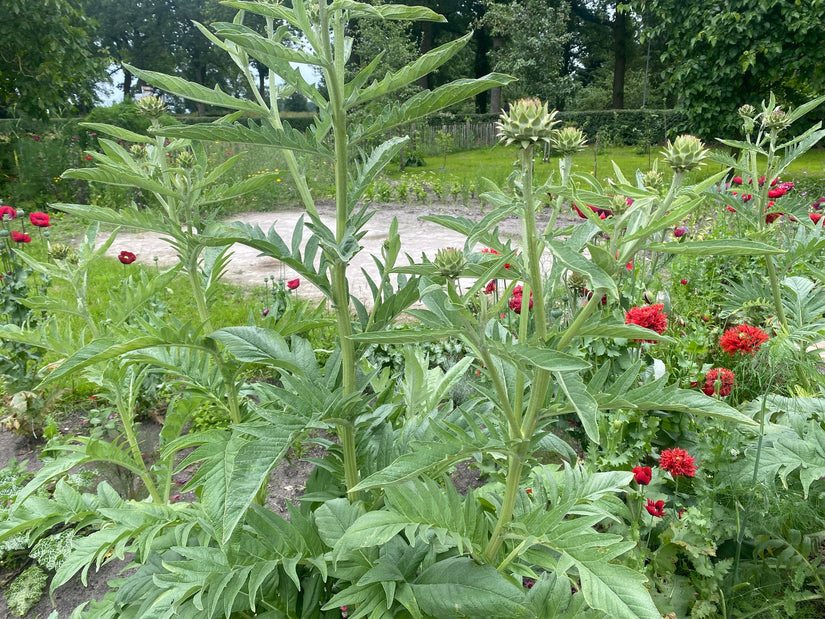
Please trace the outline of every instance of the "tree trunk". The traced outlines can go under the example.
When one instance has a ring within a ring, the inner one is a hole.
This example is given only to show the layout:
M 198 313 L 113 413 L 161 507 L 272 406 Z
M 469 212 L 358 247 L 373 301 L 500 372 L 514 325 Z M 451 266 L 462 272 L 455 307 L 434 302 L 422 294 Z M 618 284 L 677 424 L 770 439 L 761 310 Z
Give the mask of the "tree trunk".
M 497 115 L 501 113 L 502 103 L 502 88 L 499 86 L 490 90 L 490 102 L 489 113 Z M 494 51 L 498 51 L 503 45 L 503 39 L 495 35 L 492 40 L 492 46 Z
M 624 109 L 624 90 L 627 59 L 627 14 L 623 11 L 617 11 L 611 24 L 613 37 L 614 64 L 612 109 Z
M 132 74 L 125 69 L 123 69 L 124 77 L 123 85 L 123 89 L 124 101 L 131 100 Z
M 433 26 L 432 22 L 423 22 L 420 24 L 421 30 L 420 55 L 423 55 L 431 50 L 433 45 Z M 423 89 L 428 89 L 429 87 L 428 75 L 422 77 L 417 80 L 417 84 Z

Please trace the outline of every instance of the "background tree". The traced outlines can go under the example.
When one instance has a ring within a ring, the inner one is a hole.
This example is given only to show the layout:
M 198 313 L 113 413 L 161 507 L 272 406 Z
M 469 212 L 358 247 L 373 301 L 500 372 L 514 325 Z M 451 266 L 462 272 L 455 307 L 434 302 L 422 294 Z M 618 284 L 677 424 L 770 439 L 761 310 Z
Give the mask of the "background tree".
M 564 53 L 571 36 L 567 29 L 570 5 L 563 0 L 556 3 L 549 3 L 545 0 L 518 0 L 508 3 L 490 3 L 480 23 L 488 29 L 493 41 L 491 52 L 493 68 L 497 71 L 512 75 L 519 80 L 508 85 L 504 93 L 505 98 L 510 100 L 531 96 L 548 102 L 552 107 L 563 108 L 573 89 L 573 83 L 570 75 L 564 69 Z M 496 112 L 496 101 L 494 97 L 490 110 Z
M 740 123 L 735 110 L 744 103 L 757 104 L 773 90 L 781 104 L 799 104 L 823 92 L 825 86 L 825 4 L 817 0 L 726 0 L 721 3 L 715 0 L 636 0 L 634 4 L 646 12 L 652 27 L 651 34 L 666 42 L 662 56 L 671 91 L 678 96 L 677 107 L 685 113 L 685 128 L 707 139 L 738 131 Z
M 95 101 L 94 89 L 96 82 L 105 77 L 106 60 L 104 55 L 94 47 L 91 33 L 93 25 L 81 9 L 69 0 L 0 0 L 0 13 L 4 16 L 0 23 L 0 115 L 13 116 L 27 115 L 42 118 L 74 108 L 84 110 Z

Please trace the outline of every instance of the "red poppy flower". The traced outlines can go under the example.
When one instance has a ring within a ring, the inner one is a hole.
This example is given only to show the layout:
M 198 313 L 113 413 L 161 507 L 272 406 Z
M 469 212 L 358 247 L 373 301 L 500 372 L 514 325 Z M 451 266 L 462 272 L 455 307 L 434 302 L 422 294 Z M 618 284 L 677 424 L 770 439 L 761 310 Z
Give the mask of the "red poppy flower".
M 490 248 L 483 248 L 481 253 L 486 253 L 494 255 L 501 255 L 500 252 Z M 511 266 L 512 265 L 508 263 L 504 265 L 506 269 L 510 270 Z
M 496 291 L 496 280 L 491 280 L 487 285 L 484 290 L 485 295 L 486 294 L 490 294 Z
M 134 253 L 124 250 L 118 255 L 118 260 L 125 265 L 131 264 L 136 260 L 136 256 Z
M 648 485 L 652 479 L 652 471 L 651 467 L 637 466 L 632 469 L 635 482 L 640 485 Z
M 295 278 L 295 279 L 287 281 L 286 283 L 286 287 L 290 290 L 294 290 L 298 288 L 300 284 L 300 280 L 299 278 Z
M 782 186 L 769 190 L 768 195 L 769 198 L 774 199 L 784 196 L 788 191 Z
M 680 282 L 682 285 L 686 285 L 688 284 L 688 280 L 686 279 L 681 279 Z
M 663 334 L 667 328 L 667 315 L 663 313 L 663 304 L 655 304 L 632 308 L 625 314 L 626 324 L 635 324 L 652 330 L 659 334 Z M 655 342 L 655 340 L 642 340 L 636 339 L 633 341 L 642 342 Z
M 732 391 L 735 381 L 735 374 L 730 370 L 723 368 L 714 368 L 707 373 L 705 379 L 705 383 L 702 390 L 705 394 L 710 396 L 716 393 L 723 397 L 729 395 Z M 718 389 L 716 383 L 719 382 Z
M 30 223 L 36 227 L 50 227 L 50 217 L 48 214 L 40 212 L 34 212 L 29 215 Z
M 8 219 L 10 220 L 16 218 L 16 211 L 13 207 L 2 205 L 4 206 L 0 206 L 0 220 Z
M 14 230 L 9 233 L 13 242 L 20 243 L 31 243 L 31 238 L 28 234 L 22 233 Z
M 811 221 L 815 224 L 818 224 L 823 215 L 818 213 L 811 213 L 810 216 Z
M 736 185 L 741 185 L 743 184 L 743 180 L 742 177 L 738 176 L 732 178 L 732 183 Z
M 729 212 L 736 213 L 737 211 L 735 208 L 729 205 L 727 205 L 726 208 Z
M 682 476 L 691 477 L 695 477 L 696 467 L 695 459 L 685 450 L 677 447 L 672 449 L 667 449 L 662 452 L 659 459 L 659 466 L 670 473 L 674 477 Z
M 745 203 L 749 201 L 753 198 L 752 194 L 742 194 L 741 198 Z
M 665 503 L 662 499 L 655 502 L 650 499 L 647 499 L 647 503 L 644 508 L 653 516 L 658 518 L 662 518 L 666 513 L 664 510 Z
M 748 325 L 740 325 L 726 331 L 720 339 L 720 344 L 721 348 L 732 356 L 738 352 L 743 355 L 747 353 L 754 354 L 760 348 L 761 344 L 768 340 L 769 336 L 759 328 Z

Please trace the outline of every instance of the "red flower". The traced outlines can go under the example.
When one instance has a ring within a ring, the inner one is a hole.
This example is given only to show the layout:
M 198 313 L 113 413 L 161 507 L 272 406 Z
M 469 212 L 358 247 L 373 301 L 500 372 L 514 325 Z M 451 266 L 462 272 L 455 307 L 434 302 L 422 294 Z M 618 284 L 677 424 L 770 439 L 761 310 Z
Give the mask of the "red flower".
M 768 197 L 772 199 L 778 198 L 784 196 L 788 191 L 783 187 L 781 186 L 776 188 L 769 190 Z
M 683 236 L 688 232 L 688 228 L 684 226 L 679 226 L 674 229 L 674 237 L 679 238 Z
M 680 282 L 682 285 L 686 285 L 688 284 L 688 280 L 686 279 L 681 279 Z
M 659 334 L 663 334 L 667 328 L 667 315 L 662 312 L 663 308 L 663 304 L 655 304 L 631 308 L 625 315 L 626 319 L 625 324 L 633 324 L 650 329 Z M 655 340 L 642 340 L 636 339 L 633 341 L 642 342 L 655 342 Z
M 737 185 L 741 185 L 743 184 L 743 180 L 742 177 L 737 176 L 732 178 L 732 183 Z
M 651 467 L 637 466 L 632 469 L 635 482 L 640 485 L 648 485 L 652 479 L 652 471 Z
M 36 135 L 33 137 L 34 141 L 39 142 L 41 140 L 41 136 L 37 135 Z
M 14 230 L 9 233 L 13 242 L 20 243 L 31 243 L 31 238 L 28 234 L 22 233 Z
M 295 279 L 287 281 L 286 283 L 286 287 L 290 290 L 294 290 L 298 288 L 300 284 L 300 280 L 299 278 L 295 278 Z
M 16 210 L 9 206 L 0 206 L 0 220 L 10 219 L 9 220 L 16 218 Z
M 29 215 L 30 222 L 33 226 L 38 227 L 50 227 L 50 217 L 48 214 L 40 212 L 34 212 Z
M 513 297 L 510 299 L 509 304 L 510 309 L 514 311 L 517 315 L 521 313 L 523 295 L 521 286 L 517 286 L 513 292 Z M 533 308 L 534 304 L 532 292 L 531 291 L 529 301 L 529 309 Z
M 691 477 L 695 477 L 696 467 L 695 459 L 685 450 L 677 447 L 672 449 L 667 449 L 662 452 L 659 459 L 659 466 L 670 473 L 674 477 L 682 476 Z
M 729 205 L 727 205 L 726 208 L 729 212 L 736 213 L 737 211 L 735 208 Z
M 742 199 L 745 203 L 749 201 L 753 198 L 752 194 L 742 194 Z
M 493 249 L 489 248 L 483 248 L 481 253 L 486 253 L 494 255 L 501 255 L 499 252 Z M 511 265 L 509 263 L 504 265 L 506 269 L 510 269 Z
M 707 373 L 705 379 L 705 383 L 702 390 L 705 394 L 710 396 L 716 393 L 723 397 L 730 394 L 735 383 L 735 376 L 733 372 L 724 368 L 714 368 Z M 716 384 L 718 380 L 719 383 L 718 390 Z
M 664 510 L 665 503 L 662 499 L 655 502 L 650 499 L 647 499 L 647 503 L 644 508 L 653 516 L 659 518 L 660 518 L 667 514 Z
M 768 340 L 769 336 L 759 328 L 748 325 L 740 325 L 726 331 L 720 339 L 720 344 L 721 348 L 732 356 L 739 352 L 743 355 L 747 353 L 754 354 L 764 342 Z
M 823 215 L 822 215 L 818 213 L 810 213 L 810 218 L 815 225 L 818 224 Z
M 136 260 L 136 256 L 134 253 L 124 250 L 123 249 L 118 256 L 119 261 L 125 265 L 131 264 Z
M 85 159 L 88 161 L 90 161 L 94 158 L 90 155 L 86 155 L 88 156 L 85 156 Z
M 486 294 L 490 294 L 496 291 L 496 280 L 491 280 L 487 285 L 484 290 L 485 295 Z

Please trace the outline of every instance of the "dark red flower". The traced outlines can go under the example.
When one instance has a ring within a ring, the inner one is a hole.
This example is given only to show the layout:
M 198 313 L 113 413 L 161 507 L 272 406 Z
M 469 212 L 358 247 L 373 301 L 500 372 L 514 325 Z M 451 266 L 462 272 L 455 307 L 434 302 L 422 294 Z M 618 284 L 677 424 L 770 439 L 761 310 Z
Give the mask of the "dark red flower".
M 632 470 L 636 483 L 640 485 L 648 485 L 652 479 L 652 471 L 651 467 L 639 466 L 635 466 Z
M 674 229 L 674 237 L 679 238 L 683 236 L 688 232 L 688 228 L 684 226 L 679 226 Z
M 774 199 L 784 196 L 788 191 L 782 186 L 769 190 L 768 195 L 769 198 Z
M 485 295 L 486 294 L 490 294 L 496 291 L 496 280 L 491 280 L 487 285 L 484 290 Z
M 651 515 L 658 518 L 662 518 L 666 513 L 664 510 L 665 503 L 663 500 L 653 501 L 651 499 L 647 499 L 647 504 L 646 502 L 645 508 Z
M 811 221 L 815 224 L 818 224 L 823 215 L 818 213 L 811 213 L 810 216 Z
M 509 306 L 516 314 L 520 314 L 522 309 L 523 289 L 521 285 L 519 285 L 514 288 L 512 297 L 509 302 Z M 529 299 L 529 309 L 532 309 L 534 305 L 532 290 Z
M 631 308 L 625 315 L 626 324 L 633 324 L 650 329 L 662 335 L 667 328 L 667 315 L 663 313 L 663 304 L 655 304 Z M 655 340 L 642 340 L 636 339 L 633 341 L 642 342 L 655 342 Z
M 41 140 L 41 136 L 37 135 L 36 135 L 33 137 L 34 141 L 39 142 Z
M 136 256 L 134 253 L 124 250 L 118 255 L 118 260 L 125 265 L 131 264 L 136 260 Z
M 743 184 L 743 180 L 742 177 L 736 176 L 737 177 L 733 177 L 731 182 L 736 185 L 741 185 Z
M 674 478 L 680 476 L 695 477 L 696 467 L 695 459 L 685 450 L 677 447 L 672 449 L 667 449 L 662 452 L 659 459 L 659 466 L 670 473 Z
M 287 281 L 286 283 L 286 287 L 290 290 L 294 290 L 298 288 L 300 284 L 300 280 L 299 278 L 295 278 L 295 279 Z
M 20 243 L 31 243 L 31 237 L 27 234 L 13 230 L 9 233 L 13 242 Z
M 267 317 L 271 310 L 269 309 L 271 308 L 264 308 L 263 312 L 262 310 L 262 315 L 264 318 Z
M 48 214 L 40 212 L 34 212 L 29 215 L 30 223 L 36 227 L 50 227 L 50 217 Z
M 705 394 L 710 396 L 716 393 L 723 397 L 729 395 L 732 391 L 735 381 L 735 376 L 733 372 L 724 368 L 714 368 L 707 373 L 705 379 L 705 383 L 702 390 Z M 716 384 L 718 382 L 718 389 Z
M 4 205 L 0 207 L 0 221 L 6 219 L 10 220 L 16 218 L 16 210 L 9 206 Z
M 751 194 L 742 194 L 741 199 L 742 197 L 743 202 L 747 203 L 749 201 L 753 198 L 753 195 Z
M 740 325 L 726 331 L 720 339 L 720 344 L 721 348 L 732 356 L 738 352 L 743 355 L 748 353 L 753 355 L 760 348 L 761 344 L 768 340 L 769 336 L 759 328 L 748 325 Z
M 735 208 L 729 205 L 727 205 L 726 208 L 729 212 L 736 213 L 737 211 Z
M 681 279 L 680 282 L 682 285 L 686 285 L 688 284 L 688 280 L 686 279 Z

